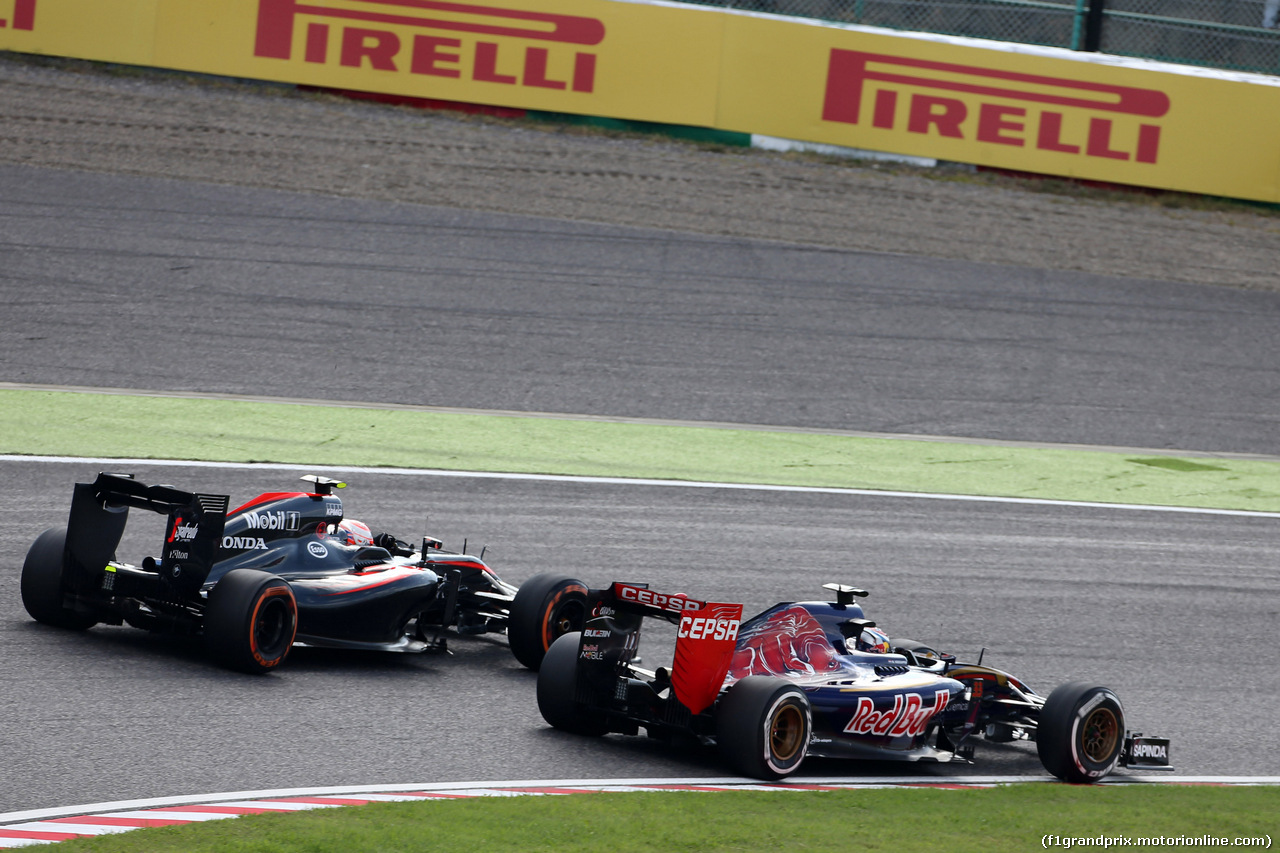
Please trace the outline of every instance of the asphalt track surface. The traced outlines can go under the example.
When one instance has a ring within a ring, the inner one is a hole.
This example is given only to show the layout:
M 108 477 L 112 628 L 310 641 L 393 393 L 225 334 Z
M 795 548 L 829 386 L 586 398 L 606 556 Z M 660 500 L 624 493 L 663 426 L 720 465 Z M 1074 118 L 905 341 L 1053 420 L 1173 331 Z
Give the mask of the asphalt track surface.
M 0 287 L 6 318 L 0 333 L 5 381 L 229 393 L 963 436 L 995 439 L 1274 454 L 1280 429 L 1280 377 L 1273 354 L 1280 294 L 949 261 L 154 179 L 0 165 Z
M 967 264 L 152 180 L 0 167 L 0 293 L 8 309 L 0 340 L 5 381 L 209 391 L 935 433 L 1012 439 L 1275 453 L 1277 377 L 1272 346 L 1280 295 Z M 488 545 L 491 564 L 512 582 L 551 568 L 597 583 L 631 578 L 757 609 L 840 580 L 873 589 L 868 611 L 894 634 L 937 642 L 1016 672 L 1043 689 L 1076 677 L 1116 686 L 1136 727 L 1173 738 L 1180 774 L 1274 776 L 1280 679 L 1270 661 L 1280 619 L 1280 531 L 1274 519 L 1099 509 L 611 485 L 361 475 L 345 495 L 350 515 L 399 532 Z M 86 465 L 0 462 L 0 499 L 0 754 L 5 756 L 0 812 L 131 798 L 288 787 L 503 779 L 714 776 L 724 771 L 711 755 L 640 739 L 581 740 L 546 728 L 533 705 L 533 676 L 519 668 L 500 639 L 456 640 L 450 657 L 370 655 L 299 649 L 279 673 L 255 679 L 217 670 L 198 648 L 119 627 L 68 635 L 33 623 L 21 608 L 17 581 L 24 551 L 41 529 L 64 521 L 72 483 L 97 473 Z M 163 468 L 137 471 L 141 477 L 242 498 L 290 486 L 291 473 Z M 960 773 L 1042 775 L 1032 751 L 981 744 L 979 767 L 910 767 L 925 778 Z M 138 514 L 120 556 L 139 559 L 160 541 L 156 520 Z M 902 773 L 904 768 L 810 762 L 804 775 Z

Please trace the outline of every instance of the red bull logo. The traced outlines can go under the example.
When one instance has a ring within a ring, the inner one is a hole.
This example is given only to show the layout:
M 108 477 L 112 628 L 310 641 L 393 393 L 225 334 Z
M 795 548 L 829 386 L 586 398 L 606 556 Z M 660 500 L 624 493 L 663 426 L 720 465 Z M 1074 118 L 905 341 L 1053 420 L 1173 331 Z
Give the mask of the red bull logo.
M 323 4 L 298 0 L 259 0 L 255 56 L 287 60 L 295 59 L 295 34 L 302 28 L 302 61 L 455 79 L 585 93 L 595 90 L 596 53 L 575 48 L 597 46 L 605 37 L 602 21 L 588 17 L 432 0 L 329 0 Z
M 928 721 L 947 706 L 950 695 L 950 690 L 937 690 L 935 694 L 933 704 L 929 707 L 919 693 L 896 694 L 893 698 L 893 706 L 879 711 L 870 697 L 860 697 L 854 714 L 843 731 L 852 734 L 897 737 L 902 736 L 915 737 L 924 733 Z
M 1154 122 L 1170 110 L 1170 98 L 1163 91 L 850 50 L 831 49 L 823 110 L 823 120 L 931 136 L 1154 165 L 1159 157 L 1161 126 Z
M 13 29 L 30 31 L 34 29 L 36 5 L 36 0 L 13 0 L 12 13 L 9 18 L 0 18 L 0 28 L 9 27 Z

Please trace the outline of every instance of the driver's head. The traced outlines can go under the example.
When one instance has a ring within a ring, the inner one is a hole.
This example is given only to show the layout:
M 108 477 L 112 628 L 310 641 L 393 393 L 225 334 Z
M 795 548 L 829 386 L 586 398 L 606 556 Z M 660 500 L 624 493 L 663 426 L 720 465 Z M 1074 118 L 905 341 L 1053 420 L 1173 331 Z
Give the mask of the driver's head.
M 867 627 L 861 632 L 856 640 L 856 649 L 864 652 L 883 653 L 890 653 L 890 644 L 888 636 L 882 631 L 875 627 Z
M 343 519 L 337 526 L 334 537 L 338 542 L 349 545 L 365 546 L 374 544 L 372 533 L 367 525 L 357 520 Z

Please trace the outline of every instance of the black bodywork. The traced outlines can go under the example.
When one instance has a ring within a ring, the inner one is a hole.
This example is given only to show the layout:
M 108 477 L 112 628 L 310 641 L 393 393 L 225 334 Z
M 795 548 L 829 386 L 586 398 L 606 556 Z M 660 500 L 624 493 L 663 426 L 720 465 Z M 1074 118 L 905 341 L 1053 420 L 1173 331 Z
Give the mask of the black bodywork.
M 29 611 L 39 620 L 78 629 L 102 622 L 189 636 L 204 635 L 212 597 L 226 577 L 267 577 L 283 579 L 296 602 L 292 624 L 276 628 L 297 631 L 289 644 L 391 651 L 444 650 L 447 628 L 459 634 L 504 633 L 519 589 L 501 579 L 479 556 L 445 551 L 438 540 L 426 537 L 415 547 L 386 534 L 377 534 L 372 545 L 348 545 L 332 535 L 344 516 L 343 501 L 333 490 L 346 485 L 320 477 L 306 477 L 310 490 L 263 494 L 230 511 L 228 496 L 195 493 L 164 485 L 147 485 L 126 474 L 101 473 L 92 483 L 76 483 L 64 539 L 56 529 L 45 533 L 47 557 L 42 564 L 37 541 L 23 570 L 23 597 Z M 159 557 L 147 557 L 135 565 L 118 561 L 116 552 L 132 508 L 166 515 L 165 533 Z M 259 606 L 250 594 L 247 631 L 262 634 L 264 627 L 252 625 Z

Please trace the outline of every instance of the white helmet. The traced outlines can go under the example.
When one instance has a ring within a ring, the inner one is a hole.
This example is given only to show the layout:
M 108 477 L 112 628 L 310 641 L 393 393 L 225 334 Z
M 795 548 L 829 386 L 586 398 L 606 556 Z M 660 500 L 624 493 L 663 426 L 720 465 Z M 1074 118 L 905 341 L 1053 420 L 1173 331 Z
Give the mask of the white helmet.
M 373 535 L 369 527 L 362 522 L 350 519 L 343 519 L 337 526 L 334 538 L 339 542 L 344 544 L 362 546 L 369 546 L 374 544 Z

